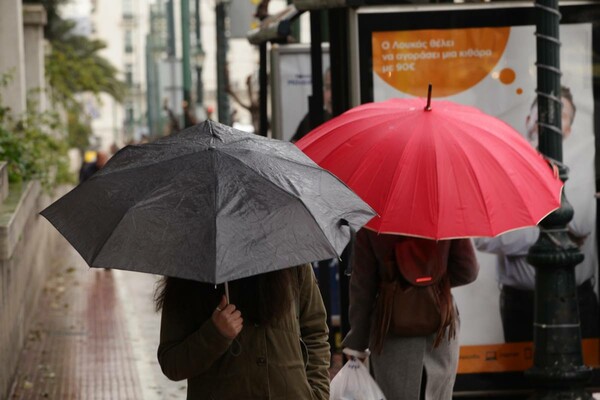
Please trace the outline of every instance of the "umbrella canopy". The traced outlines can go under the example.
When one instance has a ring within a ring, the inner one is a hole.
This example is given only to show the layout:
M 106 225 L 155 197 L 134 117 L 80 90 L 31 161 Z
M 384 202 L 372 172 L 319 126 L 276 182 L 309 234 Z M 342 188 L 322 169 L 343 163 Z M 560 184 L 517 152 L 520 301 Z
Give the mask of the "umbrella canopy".
M 336 175 L 377 211 L 378 215 L 365 226 L 380 233 L 398 234 L 436 239 L 483 236 L 495 236 L 509 230 L 535 225 L 548 214 L 560 206 L 562 183 L 545 159 L 517 132 L 505 123 L 474 108 L 445 101 L 432 102 L 430 110 L 426 110 L 424 99 L 394 99 L 386 101 L 361 105 L 320 126 L 295 144 L 313 160 Z
M 99 172 L 48 207 L 41 214 L 51 222 L 92 267 L 104 267 L 152 273 L 214 283 L 219 283 L 340 255 L 350 238 L 350 227 L 357 230 L 374 215 L 373 210 L 334 176 L 319 167 L 292 144 L 245 133 L 209 120 L 175 135 L 144 145 L 124 147 Z

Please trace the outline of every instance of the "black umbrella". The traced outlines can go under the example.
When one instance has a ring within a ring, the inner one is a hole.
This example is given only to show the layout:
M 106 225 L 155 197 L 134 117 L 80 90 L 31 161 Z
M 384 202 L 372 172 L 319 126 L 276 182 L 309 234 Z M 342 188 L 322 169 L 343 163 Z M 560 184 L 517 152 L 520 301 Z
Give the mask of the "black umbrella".
M 350 238 L 350 229 L 357 230 L 374 216 L 373 210 L 333 175 L 319 167 L 292 144 L 245 133 L 212 121 L 207 121 L 171 136 L 144 145 L 128 146 L 117 153 L 99 172 L 48 207 L 41 214 L 51 222 L 92 267 L 113 268 L 157 274 L 213 283 L 220 283 L 308 262 L 339 256 Z

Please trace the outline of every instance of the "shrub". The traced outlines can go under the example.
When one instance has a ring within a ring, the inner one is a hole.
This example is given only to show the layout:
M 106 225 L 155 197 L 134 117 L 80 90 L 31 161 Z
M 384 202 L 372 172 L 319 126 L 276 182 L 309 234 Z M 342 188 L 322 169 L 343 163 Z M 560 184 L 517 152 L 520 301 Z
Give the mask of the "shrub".
M 66 141 L 59 132 L 63 129 L 58 114 L 48 111 L 40 113 L 36 111 L 35 104 L 28 104 L 27 111 L 23 116 L 17 119 L 13 116 L 8 108 L 2 106 L 0 101 L 0 161 L 7 161 L 9 181 L 13 183 L 35 179 L 39 180 L 46 189 L 53 187 L 56 183 L 73 182 L 74 178 L 69 171 L 68 147 Z M 0 84 L 6 84 L 7 80 L 5 76 L 0 76 Z

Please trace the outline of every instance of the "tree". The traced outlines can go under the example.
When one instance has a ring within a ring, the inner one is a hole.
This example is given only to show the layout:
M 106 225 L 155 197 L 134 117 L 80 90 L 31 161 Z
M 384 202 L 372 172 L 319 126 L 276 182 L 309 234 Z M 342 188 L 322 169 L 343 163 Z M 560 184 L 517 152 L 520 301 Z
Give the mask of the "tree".
M 45 28 L 45 38 L 51 43 L 51 50 L 46 61 L 46 73 L 51 89 L 51 97 L 52 101 L 61 105 L 68 112 L 67 124 L 70 144 L 83 150 L 88 144 L 92 131 L 81 100 L 78 94 L 89 93 L 98 96 L 102 93 L 106 93 L 118 101 L 122 101 L 126 94 L 126 84 L 117 78 L 118 71 L 108 60 L 100 55 L 100 51 L 107 47 L 103 41 L 90 38 L 72 33 L 76 23 L 62 18 L 59 13 L 60 6 L 65 4 L 70 0 L 23 0 L 24 3 L 35 3 L 43 5 L 47 13 L 48 22 Z

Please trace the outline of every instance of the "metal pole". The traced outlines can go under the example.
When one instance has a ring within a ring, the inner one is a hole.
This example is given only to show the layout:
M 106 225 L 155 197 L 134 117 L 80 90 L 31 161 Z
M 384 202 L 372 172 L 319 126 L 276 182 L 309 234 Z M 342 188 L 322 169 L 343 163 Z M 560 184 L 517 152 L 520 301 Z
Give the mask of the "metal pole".
M 177 92 L 176 65 L 175 28 L 175 19 L 174 4 L 173 0 L 168 0 L 166 4 L 168 30 L 167 47 L 167 56 L 169 64 L 169 78 L 170 82 L 169 87 L 169 92 L 170 96 L 169 107 L 174 113 L 176 115 L 178 114 L 176 109 L 177 105 Z
M 348 38 L 347 26 L 348 18 L 348 8 L 328 9 L 328 25 L 330 42 L 329 51 L 331 79 L 332 109 L 332 116 L 336 116 L 341 114 L 350 108 L 350 96 L 348 84 L 350 78 L 348 70 L 349 63 Z M 340 319 L 340 332 L 342 337 L 346 336 L 350 329 L 349 318 L 349 276 L 346 272 L 349 264 L 352 253 L 351 245 L 348 245 L 342 254 L 341 259 L 338 265 L 339 289 Z
M 196 25 L 195 23 L 196 43 L 196 50 L 200 56 L 204 54 L 201 38 L 201 23 L 200 0 L 195 0 L 195 17 Z M 204 89 L 202 77 L 202 73 L 203 67 L 202 63 L 198 63 L 196 66 L 197 81 L 196 82 L 196 101 L 197 109 L 201 109 L 203 106 L 203 101 L 204 97 L 203 94 Z
M 266 137 L 268 134 L 268 99 L 267 88 L 268 84 L 267 65 L 267 42 L 264 42 L 259 45 L 259 100 L 260 114 L 259 135 Z
M 323 102 L 322 51 L 321 40 L 322 42 L 321 27 L 321 10 L 310 10 L 311 47 L 312 85 L 312 94 L 309 98 L 310 127 L 313 129 L 324 122 L 323 109 L 324 105 Z
M 192 84 L 191 73 L 190 50 L 190 29 L 189 25 L 190 21 L 190 15 L 189 0 L 181 0 L 181 21 L 182 43 L 182 63 L 183 85 L 183 99 L 186 105 L 186 109 L 189 110 L 191 106 L 192 99 L 191 98 L 191 90 Z M 191 120 L 189 111 L 184 110 L 184 126 L 187 127 L 194 125 Z
M 350 60 L 348 42 L 348 33 L 347 29 L 348 23 L 348 8 L 329 9 L 329 29 L 330 45 L 329 49 L 331 77 L 332 107 L 332 116 L 337 116 L 344 112 L 350 108 L 350 94 L 348 82 L 350 82 L 349 70 Z
M 228 68 L 227 59 L 227 53 L 228 47 L 226 26 L 227 0 L 218 0 L 216 6 L 216 27 L 217 49 L 216 65 L 217 69 L 217 89 L 218 111 L 218 121 L 227 125 L 231 125 L 231 115 L 228 95 L 226 94 L 227 80 L 226 68 Z
M 175 57 L 175 37 L 174 14 L 174 5 L 173 0 L 168 0 L 166 5 L 167 11 L 168 38 L 167 41 L 167 54 L 169 58 Z
M 583 389 L 585 382 L 591 378 L 591 369 L 583 365 L 580 328 L 574 267 L 583 260 L 583 256 L 576 245 L 570 240 L 567 231 L 567 223 L 573 218 L 573 209 L 563 193 L 561 208 L 550 215 L 541 222 L 539 239 L 530 249 L 527 260 L 536 268 L 534 323 L 534 366 L 525 373 L 535 382 L 537 399 L 592 399 Z M 552 159 L 562 162 L 561 82 L 559 29 L 560 15 L 558 11 L 558 0 L 535 0 L 536 12 L 537 77 L 539 150 Z M 566 181 L 569 170 L 561 163 L 559 169 L 561 180 Z

